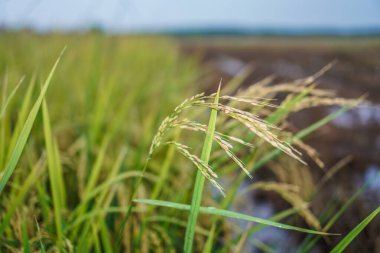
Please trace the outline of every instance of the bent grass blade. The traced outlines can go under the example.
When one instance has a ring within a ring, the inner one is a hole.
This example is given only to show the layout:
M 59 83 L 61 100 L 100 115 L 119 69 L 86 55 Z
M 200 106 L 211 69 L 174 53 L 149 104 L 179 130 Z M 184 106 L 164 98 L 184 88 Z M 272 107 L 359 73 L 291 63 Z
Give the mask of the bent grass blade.
M 220 209 L 213 207 L 200 207 L 200 212 L 202 213 L 222 216 L 224 217 L 238 219 L 263 224 L 269 226 L 290 230 L 307 233 L 311 234 L 324 235 L 340 235 L 338 234 L 330 233 L 312 230 L 293 226 L 277 222 L 256 217 L 232 211 Z M 134 202 L 139 203 L 153 205 L 163 207 L 174 208 L 179 210 L 188 211 L 190 210 L 191 206 L 185 204 L 181 204 L 172 202 L 155 200 L 143 199 L 135 199 Z

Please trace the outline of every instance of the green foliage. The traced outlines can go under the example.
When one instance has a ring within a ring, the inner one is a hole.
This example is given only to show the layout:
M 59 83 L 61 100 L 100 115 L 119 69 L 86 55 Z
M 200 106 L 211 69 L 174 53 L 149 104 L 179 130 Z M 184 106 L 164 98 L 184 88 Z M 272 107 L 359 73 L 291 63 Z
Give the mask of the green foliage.
M 199 211 L 207 214 L 211 214 L 216 215 L 248 221 L 257 223 L 269 226 L 277 227 L 278 228 L 292 230 L 300 232 L 315 234 L 322 235 L 332 235 L 328 233 L 315 231 L 292 226 L 268 220 L 263 219 L 256 217 L 243 214 L 236 212 L 225 210 L 219 209 L 212 207 L 199 207 Z M 180 204 L 171 202 L 155 200 L 143 199 L 136 199 L 135 202 L 159 206 L 172 208 L 189 211 L 192 207 L 188 205 Z
M 47 79 L 42 87 L 40 94 L 32 108 L 21 131 L 11 155 L 0 180 L 0 195 L 4 188 L 14 171 L 23 151 L 31 131 L 38 112 L 47 90 L 49 86 L 54 72 L 57 67 L 59 61 L 61 56 L 60 56 L 54 65 Z M 8 103 L 8 100 L 4 105 L 3 109 L 5 110 Z M 11 93 L 10 99 L 13 95 Z M 63 50 L 61 54 L 62 56 Z
M 274 88 L 267 79 L 249 89 L 239 89 L 240 84 L 249 75 L 251 67 L 247 67 L 215 94 L 193 96 L 199 90 L 209 89 L 199 84 L 203 71 L 195 58 L 185 57 L 179 53 L 176 42 L 167 38 L 107 36 L 102 34 L 70 35 L 54 34 L 43 36 L 22 32 L 0 34 L 0 75 L 2 79 L 0 120 L 0 252 L 181 252 L 184 247 L 186 252 L 198 251 L 211 252 L 239 252 L 245 243 L 252 243 L 264 251 L 271 252 L 271 248 L 262 242 L 248 239 L 264 227 L 269 226 L 306 233 L 315 237 L 331 235 L 330 226 L 322 231 L 285 224 L 281 219 L 299 214 L 307 207 L 296 206 L 267 220 L 230 210 L 238 198 L 238 191 L 243 182 L 254 173 L 279 157 L 298 160 L 297 166 L 303 166 L 301 157 L 290 144 L 296 143 L 354 106 L 358 101 L 345 101 L 342 108 L 297 133 L 279 130 L 274 126 L 285 124 L 288 115 L 308 107 L 310 101 L 318 105 L 335 104 L 334 98 L 315 86 L 315 80 L 320 74 Z M 232 225 L 231 218 L 254 223 L 247 231 L 237 231 L 237 237 L 228 241 L 222 240 L 222 235 L 231 236 Z M 289 95 L 279 107 L 268 103 L 281 91 Z M 228 187 L 223 187 L 221 177 L 234 179 Z M 66 44 L 67 48 L 62 57 L 59 53 Z M 331 218 L 332 225 L 341 215 Z M 211 186 L 220 191 L 214 195 Z M 265 98 L 256 100 L 256 94 Z
M 195 184 L 193 190 L 193 194 L 188 222 L 186 229 L 185 241 L 184 246 L 184 252 L 191 253 L 194 239 L 195 230 L 198 214 L 199 213 L 202 199 L 205 178 L 201 171 L 197 171 L 196 175 Z M 214 136 L 215 128 L 217 117 L 217 109 L 212 109 L 209 121 L 201 156 L 201 160 L 208 165 L 210 158 Z M 220 84 L 214 101 L 214 105 L 218 106 L 219 101 L 220 89 Z
M 0 215 L 0 240 L 9 242 L 20 249 L 27 235 L 30 241 L 40 238 L 40 243 L 30 243 L 30 252 L 45 248 L 48 252 L 54 250 L 65 250 L 82 248 L 89 251 L 99 247 L 110 252 L 115 251 L 115 243 L 110 240 L 117 235 L 120 220 L 125 213 L 131 185 L 141 176 L 141 168 L 145 161 L 148 147 L 160 121 L 182 100 L 194 93 L 194 82 L 200 73 L 195 60 L 182 58 L 178 53 L 177 46 L 172 41 L 162 38 L 136 37 L 132 38 L 108 37 L 99 34 L 79 35 L 58 35 L 40 36 L 27 33 L 1 33 L 0 38 L 1 113 L 0 130 L 0 180 L 1 184 Z M 156 183 L 160 169 L 156 167 L 150 167 L 143 177 L 143 186 L 150 190 Z M 127 248 L 130 242 L 126 236 L 137 229 L 128 225 L 128 229 L 122 238 L 123 247 Z M 68 48 L 61 58 L 58 66 L 51 67 L 65 44 Z M 36 228 L 35 223 L 21 221 L 26 217 L 37 218 L 41 233 Z M 171 192 L 166 183 L 161 184 L 158 195 Z M 133 210 L 133 222 L 138 221 L 140 210 Z M 0 243 L 0 252 L 9 250 L 8 244 Z M 160 163 L 165 160 L 158 154 L 154 162 Z M 47 74 L 49 79 L 41 83 Z M 19 234 L 13 231 L 25 231 Z M 133 238 L 138 236 L 133 232 Z
M 345 249 L 356 237 L 380 212 L 380 207 L 379 207 L 376 209 L 361 222 L 352 230 L 333 248 L 331 252 L 334 253 L 339 253 L 344 251 Z

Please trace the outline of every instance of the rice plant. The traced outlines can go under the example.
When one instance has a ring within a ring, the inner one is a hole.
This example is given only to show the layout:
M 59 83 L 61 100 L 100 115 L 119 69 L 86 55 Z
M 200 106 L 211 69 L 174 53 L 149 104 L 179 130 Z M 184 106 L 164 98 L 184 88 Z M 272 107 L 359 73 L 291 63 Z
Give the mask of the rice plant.
M 100 34 L 39 36 L 26 33 L 0 34 L 0 75 L 2 79 L 0 121 L 0 252 L 241 252 L 246 244 L 254 244 L 263 249 L 272 250 L 266 243 L 250 240 L 257 232 L 269 226 L 305 234 L 304 241 L 299 247 L 299 252 L 308 252 L 323 238 L 337 238 L 341 232 L 332 230 L 332 226 L 367 188 L 365 184 L 336 212 L 321 216 L 309 204 L 318 191 L 343 165 L 339 164 L 319 182 L 314 182 L 304 158 L 308 157 L 321 167 L 325 166 L 317 151 L 302 140 L 363 100 L 337 98 L 334 91 L 318 88 L 318 78 L 332 66 L 327 66 L 313 76 L 286 83 L 275 83 L 271 77 L 245 87 L 239 87 L 250 68 L 245 69 L 232 80 L 210 88 L 216 93 L 202 93 L 205 73 L 197 59 L 182 56 L 178 51 L 176 42 L 166 38 L 130 37 L 110 37 Z M 250 193 L 259 189 L 276 193 L 289 204 L 290 208 L 275 215 L 270 219 L 264 219 L 233 210 L 233 204 L 247 200 Z M 288 118 L 292 114 L 312 107 L 337 105 L 341 108 L 296 133 L 292 132 Z M 336 252 L 343 250 L 376 215 L 376 210 L 335 247 Z M 265 168 L 274 172 L 276 181 L 257 181 L 254 173 Z M 241 220 L 250 225 L 245 230 L 238 229 L 233 220 Z M 296 226 L 287 218 L 300 217 L 306 226 Z M 284 100 L 276 100 L 279 93 L 286 95 Z M 68 49 L 61 53 L 66 44 Z

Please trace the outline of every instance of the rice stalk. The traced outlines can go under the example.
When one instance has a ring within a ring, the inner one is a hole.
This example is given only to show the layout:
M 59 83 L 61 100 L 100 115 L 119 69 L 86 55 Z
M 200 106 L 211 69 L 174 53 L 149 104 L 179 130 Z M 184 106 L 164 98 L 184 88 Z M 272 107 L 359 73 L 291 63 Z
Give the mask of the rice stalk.
M 216 94 L 206 96 L 202 93 L 185 100 L 185 101 L 175 108 L 174 112 L 169 117 L 165 118 L 158 129 L 157 133 L 154 137 L 149 152 L 148 159 L 149 161 L 160 145 L 165 144 L 172 144 L 176 146 L 180 153 L 193 162 L 210 181 L 223 195 L 223 190 L 215 181 L 216 176 L 212 169 L 205 166 L 197 156 L 190 154 L 189 147 L 177 142 L 163 142 L 164 137 L 170 129 L 179 128 L 207 133 L 207 126 L 187 119 L 181 119 L 180 114 L 186 109 L 196 106 L 204 107 L 219 111 L 244 125 L 253 133 L 275 147 L 292 157 L 303 163 L 302 159 L 298 156 L 301 154 L 286 142 L 279 139 L 277 135 L 272 132 L 279 129 L 275 126 L 270 124 L 252 113 L 218 103 L 217 105 L 207 102 L 207 99 L 216 99 Z M 243 163 L 233 152 L 233 146 L 230 142 L 234 142 L 254 149 L 254 145 L 240 138 L 214 131 L 213 140 L 218 143 L 227 156 L 231 158 L 250 178 L 251 176 Z M 253 99 L 225 96 L 221 96 L 220 98 L 249 104 L 255 106 L 266 106 L 275 107 L 277 106 L 269 104 L 260 99 Z
M 55 152 L 56 146 L 56 141 L 52 134 L 50 124 L 49 114 L 48 114 L 46 102 L 44 100 L 42 105 L 43 113 L 43 119 L 45 139 L 47 155 L 48 165 L 48 172 L 50 184 L 50 189 L 52 193 L 53 197 L 53 207 L 55 227 L 55 231 L 57 235 L 57 242 L 59 250 L 64 248 L 63 220 L 63 216 L 62 216 L 65 204 L 65 193 L 63 188 L 61 184 L 62 180 L 62 176 L 60 167 L 59 163 L 60 163 L 59 157 L 57 157 Z
M 186 229 L 184 248 L 184 253 L 191 253 L 192 251 L 194 237 L 198 214 L 199 214 L 203 192 L 205 177 L 198 171 L 197 173 L 193 190 L 193 194 L 190 208 L 190 212 Z M 208 128 L 203 147 L 202 151 L 201 160 L 206 164 L 208 164 L 211 152 L 216 122 L 217 116 L 217 110 L 213 109 L 210 114 Z M 215 97 L 214 104 L 218 105 L 219 99 L 220 90 L 221 82 Z

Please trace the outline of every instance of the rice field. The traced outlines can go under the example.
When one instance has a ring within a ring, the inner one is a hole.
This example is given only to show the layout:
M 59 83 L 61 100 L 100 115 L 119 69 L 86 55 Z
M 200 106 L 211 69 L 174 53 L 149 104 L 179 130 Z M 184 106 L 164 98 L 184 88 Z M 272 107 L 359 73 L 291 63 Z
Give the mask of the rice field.
M 353 108 L 367 103 L 363 97 L 349 99 L 337 97 L 334 91 L 317 86 L 320 77 L 334 65 L 329 64 L 312 75 L 291 81 L 278 83 L 270 77 L 258 81 L 249 86 L 240 86 L 252 70 L 248 65 L 231 79 L 213 83 L 209 68 L 201 63 L 197 55 L 182 55 L 178 42 L 172 38 L 141 36 L 107 36 L 101 33 L 36 35 L 28 32 L 2 32 L 0 36 L 0 81 L 1 85 L 0 144 L 0 252 L 252 252 L 310 252 L 324 242 L 332 253 L 349 250 L 350 244 L 380 212 L 380 207 L 369 213 L 349 231 L 335 231 L 333 226 L 368 187 L 369 182 L 359 187 L 351 197 L 338 205 L 329 202 L 321 212 L 310 204 L 327 181 L 334 180 L 334 174 L 344 165 L 338 164 L 333 168 L 326 168 L 315 149 L 304 140 L 320 128 Z M 237 209 L 237 203 L 249 202 L 251 194 L 258 190 L 271 192 L 288 204 L 288 208 L 265 219 Z M 288 118 L 298 112 L 321 106 L 335 106 L 336 110 L 298 131 L 294 131 Z M 257 235 L 270 227 L 286 231 L 301 238 L 293 248 L 261 241 Z M 259 181 L 254 177 L 258 170 L 270 170 L 277 180 Z M 319 182 L 313 177 L 309 162 L 315 163 L 327 173 Z

